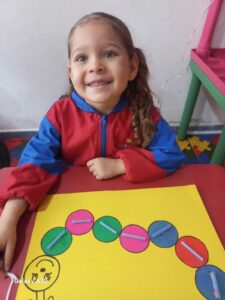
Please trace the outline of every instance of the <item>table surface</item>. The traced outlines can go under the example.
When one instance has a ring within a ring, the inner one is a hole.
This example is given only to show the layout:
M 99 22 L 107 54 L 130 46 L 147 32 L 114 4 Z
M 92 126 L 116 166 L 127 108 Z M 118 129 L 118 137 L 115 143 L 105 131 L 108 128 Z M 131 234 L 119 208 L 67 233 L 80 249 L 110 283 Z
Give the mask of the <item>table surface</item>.
M 86 167 L 75 167 L 68 170 L 60 177 L 54 186 L 49 192 L 50 194 L 63 193 L 85 192 L 90 191 L 115 190 L 134 189 L 158 187 L 180 186 L 183 185 L 195 184 L 201 197 L 212 222 L 225 249 L 225 170 L 223 167 L 215 165 L 186 165 L 175 173 L 171 175 L 156 181 L 135 184 L 126 182 L 120 177 L 104 181 L 100 181 L 96 180 Z M 36 213 L 34 212 L 25 212 L 18 225 L 18 235 L 13 266 L 11 271 L 18 276 L 20 276 L 28 248 Z M 0 278 L 0 300 L 5 298 L 6 292 L 10 282 L 9 278 Z M 0 186 L 2 185 L 12 169 L 13 168 L 5 168 L 0 170 Z M 10 299 L 15 299 L 16 291 L 18 285 L 14 285 Z

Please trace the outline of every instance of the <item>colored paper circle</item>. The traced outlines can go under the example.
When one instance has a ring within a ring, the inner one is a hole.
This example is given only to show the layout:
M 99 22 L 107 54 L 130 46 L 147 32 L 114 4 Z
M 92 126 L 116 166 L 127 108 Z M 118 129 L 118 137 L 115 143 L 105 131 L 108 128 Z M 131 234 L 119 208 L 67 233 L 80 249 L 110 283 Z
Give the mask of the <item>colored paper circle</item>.
M 196 272 L 196 276 L 195 278 L 197 287 L 200 292 L 205 298 L 210 300 L 219 299 L 225 299 L 225 274 L 222 270 L 215 266 L 211 265 L 206 265 L 199 268 Z
M 70 232 L 66 229 L 63 227 L 55 227 L 48 231 L 43 237 L 41 241 L 41 247 L 44 253 L 48 255 L 53 256 L 61 254 L 65 252 L 70 246 L 72 242 L 72 236 Z
M 96 221 L 93 227 L 93 231 L 94 235 L 99 241 L 106 242 L 111 242 L 115 240 L 119 235 L 121 231 L 122 227 L 121 223 L 115 218 L 111 216 L 105 216 L 103 217 L 102 217 L 97 220 Z
M 92 214 L 89 211 L 85 210 L 79 210 L 70 214 L 68 218 L 67 219 L 65 228 L 66 227 L 69 231 L 69 232 L 75 235 L 79 235 L 84 234 L 88 232 L 92 229 L 94 222 L 94 218 Z
M 143 228 L 137 225 L 127 225 L 122 231 L 120 237 L 120 242 L 123 248 L 130 252 L 134 253 L 138 253 L 143 251 L 148 247 L 149 243 L 149 237 L 147 231 Z
M 186 264 L 192 267 L 197 268 L 202 266 L 206 264 L 208 260 L 208 252 L 206 246 L 198 239 L 194 237 L 190 236 L 184 236 L 186 237 L 181 237 L 176 244 L 175 249 L 177 256 Z
M 156 245 L 163 248 L 167 248 L 175 245 L 178 239 L 178 234 L 177 230 L 170 222 L 166 221 L 156 221 L 150 225 L 148 231 L 149 236 L 152 242 Z

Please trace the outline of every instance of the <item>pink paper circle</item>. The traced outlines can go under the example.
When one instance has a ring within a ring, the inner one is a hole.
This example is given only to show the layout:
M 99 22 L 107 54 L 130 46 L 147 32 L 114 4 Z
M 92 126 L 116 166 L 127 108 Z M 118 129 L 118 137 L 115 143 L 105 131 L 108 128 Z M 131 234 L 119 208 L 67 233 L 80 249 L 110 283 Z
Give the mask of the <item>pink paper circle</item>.
M 76 235 L 80 235 L 88 232 L 92 229 L 94 222 L 94 218 L 92 214 L 89 211 L 85 210 L 79 210 L 70 214 L 68 218 L 67 219 L 65 227 L 73 234 Z
M 120 242 L 123 248 L 130 252 L 137 253 L 144 251 L 148 246 L 150 241 L 149 236 L 146 230 L 143 228 L 137 225 L 127 225 L 122 231 L 120 237 Z M 131 235 L 134 237 L 129 237 L 124 235 Z M 142 238 L 140 239 L 136 238 L 138 237 Z

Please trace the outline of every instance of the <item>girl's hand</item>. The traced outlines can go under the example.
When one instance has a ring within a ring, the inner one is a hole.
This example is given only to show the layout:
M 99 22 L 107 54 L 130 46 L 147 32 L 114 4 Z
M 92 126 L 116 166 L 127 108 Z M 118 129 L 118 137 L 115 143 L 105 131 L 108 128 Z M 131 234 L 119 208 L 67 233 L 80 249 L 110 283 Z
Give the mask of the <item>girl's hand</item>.
M 18 221 L 20 217 L 26 209 L 28 204 L 24 199 L 10 199 L 7 201 L 0 217 L 0 271 L 4 271 L 8 272 L 10 270 L 13 259 L 14 252 L 16 241 L 16 230 Z
M 16 225 L 18 224 L 13 223 L 9 220 L 4 219 L 1 215 L 0 220 L 0 255 L 3 254 L 0 257 L 0 271 L 9 271 L 12 262 L 16 241 Z
M 90 172 L 99 180 L 108 179 L 115 177 L 119 175 L 125 174 L 125 166 L 122 160 L 123 159 L 115 159 L 99 157 L 88 161 L 87 163 L 87 167 L 88 167 Z

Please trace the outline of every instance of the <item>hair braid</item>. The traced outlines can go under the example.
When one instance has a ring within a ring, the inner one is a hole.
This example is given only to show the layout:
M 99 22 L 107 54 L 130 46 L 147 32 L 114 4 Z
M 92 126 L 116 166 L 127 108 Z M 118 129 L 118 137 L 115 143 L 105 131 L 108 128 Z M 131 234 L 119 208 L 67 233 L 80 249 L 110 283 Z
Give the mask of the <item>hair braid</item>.
M 146 61 L 145 57 L 141 49 L 136 48 L 134 49 L 139 61 L 139 66 L 137 75 L 135 79 L 129 83 L 127 91 L 128 101 L 130 107 L 132 112 L 132 124 L 135 136 L 137 138 L 138 142 L 141 147 L 146 148 L 149 144 L 154 136 L 155 128 L 154 124 L 150 118 L 150 113 L 153 103 L 153 98 L 148 84 L 149 72 Z

